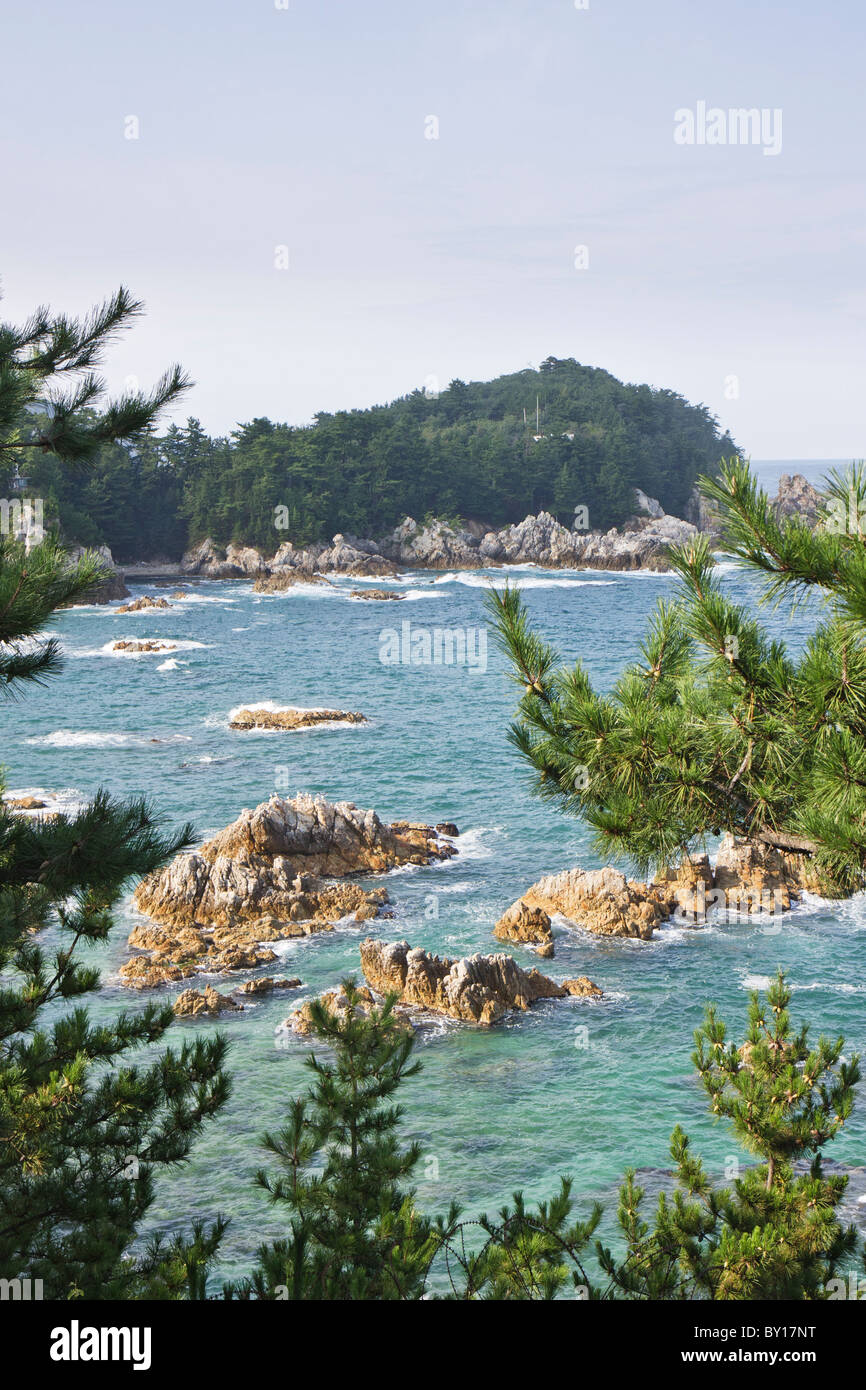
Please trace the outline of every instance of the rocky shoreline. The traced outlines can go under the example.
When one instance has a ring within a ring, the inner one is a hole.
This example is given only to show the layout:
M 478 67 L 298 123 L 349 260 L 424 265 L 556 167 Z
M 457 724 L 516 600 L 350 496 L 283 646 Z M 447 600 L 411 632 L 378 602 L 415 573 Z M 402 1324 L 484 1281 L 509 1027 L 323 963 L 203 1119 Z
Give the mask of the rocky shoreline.
M 658 501 L 634 489 L 635 513 L 620 527 L 604 532 L 577 526 L 569 530 L 546 511 L 496 530 L 477 520 L 459 526 L 438 518 L 421 525 L 410 516 L 383 538 L 371 539 L 338 533 L 330 540 L 299 548 L 287 539 L 270 558 L 254 547 L 230 544 L 223 548 L 209 537 L 185 553 L 180 561 L 140 562 L 122 569 L 114 564 L 107 546 L 99 549 L 110 572 L 104 584 L 87 598 L 89 602 L 109 602 L 129 595 L 126 583 L 179 579 L 252 579 L 257 592 L 280 593 L 300 584 L 327 583 L 329 575 L 392 578 L 405 569 L 471 570 L 531 564 L 550 569 L 669 572 L 668 546 L 684 543 L 700 532 L 717 539 L 718 531 L 712 510 L 695 489 L 686 506 L 684 519 L 664 513 Z M 814 525 L 821 500 L 819 493 L 802 475 L 783 475 L 772 507 L 780 520 L 795 514 Z M 394 598 L 387 590 L 353 591 L 352 598 Z

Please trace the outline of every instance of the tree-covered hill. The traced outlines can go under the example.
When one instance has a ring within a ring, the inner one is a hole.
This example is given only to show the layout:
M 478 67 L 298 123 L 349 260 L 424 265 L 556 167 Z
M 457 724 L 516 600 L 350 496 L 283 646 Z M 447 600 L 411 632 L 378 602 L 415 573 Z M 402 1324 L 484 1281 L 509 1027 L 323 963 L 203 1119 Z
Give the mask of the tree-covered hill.
M 409 515 L 475 518 L 498 527 L 545 509 L 569 525 L 578 506 L 587 507 L 590 527 L 604 529 L 622 522 L 633 510 L 632 490 L 636 485 L 660 500 L 665 511 L 682 515 L 697 476 L 738 450 L 704 405 L 693 406 L 673 391 L 622 383 L 604 370 L 549 357 L 538 370 L 528 369 L 484 382 L 453 381 L 439 394 L 418 390 L 390 404 L 317 416 L 312 426 L 294 427 L 261 418 L 240 426 L 229 438 L 209 438 L 195 419 L 131 448 L 108 444 L 87 475 L 69 476 L 50 454 L 36 454 L 30 470 L 30 491 L 45 498 L 49 515 L 59 517 L 65 538 L 87 544 L 107 543 L 120 562 L 157 557 L 177 558 L 186 546 L 211 535 L 218 543 L 250 543 L 271 554 L 285 538 L 304 544 L 342 532 L 377 538 Z M 273 518 L 277 507 L 288 508 L 288 528 L 276 531 Z M 33 416 L 22 428 L 38 428 Z

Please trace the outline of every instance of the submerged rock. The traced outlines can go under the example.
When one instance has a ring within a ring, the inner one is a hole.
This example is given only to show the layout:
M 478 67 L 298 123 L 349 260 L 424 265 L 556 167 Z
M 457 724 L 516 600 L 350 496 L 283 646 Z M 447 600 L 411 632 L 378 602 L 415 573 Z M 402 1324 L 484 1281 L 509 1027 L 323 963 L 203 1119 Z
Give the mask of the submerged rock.
M 348 712 L 324 709 L 305 709 L 289 708 L 281 710 L 257 709 L 242 708 L 238 710 L 231 719 L 228 727 L 233 730 L 293 730 L 310 727 L 320 724 L 337 722 L 354 724 L 367 722 L 366 716 L 358 712 Z
M 558 984 L 535 970 L 525 971 L 507 954 L 477 955 L 457 960 L 435 956 L 406 942 L 386 943 L 367 938 L 360 947 L 362 969 L 371 989 L 381 995 L 396 993 L 401 1004 L 483 1026 L 496 1023 L 512 1010 L 526 1010 L 539 999 L 560 999 L 572 994 L 601 995 L 602 991 L 590 981 L 583 979 Z

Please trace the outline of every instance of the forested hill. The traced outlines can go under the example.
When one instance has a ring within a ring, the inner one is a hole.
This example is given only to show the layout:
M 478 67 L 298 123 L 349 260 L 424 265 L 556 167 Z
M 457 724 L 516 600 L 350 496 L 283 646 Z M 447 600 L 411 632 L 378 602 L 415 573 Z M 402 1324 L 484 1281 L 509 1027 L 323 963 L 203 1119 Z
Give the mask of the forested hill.
M 388 405 L 317 416 L 312 425 L 297 428 L 257 418 L 225 438 L 209 438 L 194 419 L 129 451 L 117 445 L 104 450 L 91 474 L 70 477 L 50 455 L 37 454 L 31 466 L 29 491 L 43 497 L 68 539 L 88 544 L 107 543 L 120 563 L 149 558 L 176 558 L 189 545 L 211 535 L 219 543 L 247 543 L 271 554 L 282 539 L 305 543 L 341 532 L 378 538 L 408 515 L 474 518 L 497 527 L 546 508 L 568 525 L 578 505 L 588 507 L 590 527 L 604 529 L 622 522 L 631 511 L 634 485 L 660 500 L 665 510 L 681 516 L 698 473 L 714 470 L 720 458 L 738 452 L 704 405 L 693 406 L 673 391 L 623 384 L 607 371 L 549 357 L 537 371 L 529 369 L 484 382 L 454 381 L 437 395 L 418 390 Z M 275 532 L 274 508 L 289 508 L 289 528 Z

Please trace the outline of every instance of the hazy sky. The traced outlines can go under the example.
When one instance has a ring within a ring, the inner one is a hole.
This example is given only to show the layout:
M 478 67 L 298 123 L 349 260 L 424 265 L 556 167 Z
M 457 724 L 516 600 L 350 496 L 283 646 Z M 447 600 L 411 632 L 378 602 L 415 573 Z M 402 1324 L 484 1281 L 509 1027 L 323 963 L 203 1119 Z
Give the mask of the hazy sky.
M 182 410 L 220 433 L 257 415 L 304 423 L 316 410 L 381 403 L 433 379 L 482 379 L 562 355 L 705 402 L 754 457 L 861 457 L 864 444 L 864 8 L 862 0 L 726 0 L 587 0 L 420 0 L 260 0 L 3 1 L 0 100 L 4 208 L 0 231 L 1 317 L 18 320 L 40 300 L 78 313 L 123 281 L 148 303 L 148 316 L 110 357 L 112 385 L 133 373 L 146 385 L 172 360 L 180 359 L 198 382 Z M 761 144 L 678 144 L 674 112 L 708 107 L 781 109 L 781 152 L 766 155 Z M 276 268 L 280 247 L 288 247 L 289 269 Z

